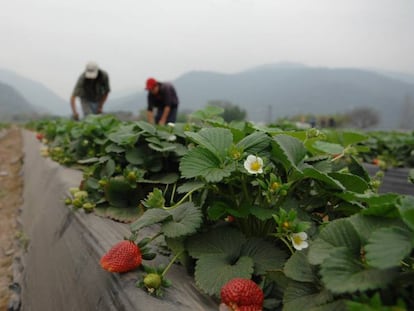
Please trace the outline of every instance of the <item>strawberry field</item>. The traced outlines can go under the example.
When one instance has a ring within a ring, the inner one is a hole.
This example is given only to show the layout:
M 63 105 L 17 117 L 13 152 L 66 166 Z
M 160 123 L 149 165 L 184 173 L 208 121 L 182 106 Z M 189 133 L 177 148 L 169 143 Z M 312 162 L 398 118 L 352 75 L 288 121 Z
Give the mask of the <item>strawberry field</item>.
M 378 193 L 383 171 L 393 167 L 412 168 L 414 141 L 412 133 L 366 133 L 349 130 L 291 130 L 256 125 L 248 122 L 226 123 L 219 116 L 221 110 L 211 107 L 193 114 L 191 122 L 156 127 L 145 122 L 122 122 L 109 115 L 89 117 L 80 122 L 65 119 L 40 121 L 28 125 L 41 141 L 41 155 L 60 164 L 82 172 L 81 182 L 68 189 L 68 194 L 62 199 L 72 212 L 93 214 L 129 226 L 125 238 L 102 252 L 101 261 L 93 263 L 109 272 L 136 275 L 135 289 L 162 300 L 166 292 L 173 295 L 177 285 L 169 279 L 170 268 L 179 264 L 194 281 L 198 291 L 210 297 L 221 310 L 414 310 L 414 196 L 395 193 Z M 375 175 L 369 175 L 363 163 L 375 163 L 381 170 Z M 165 264 L 158 264 L 158 256 L 169 258 Z M 414 178 L 409 174 L 407 184 Z

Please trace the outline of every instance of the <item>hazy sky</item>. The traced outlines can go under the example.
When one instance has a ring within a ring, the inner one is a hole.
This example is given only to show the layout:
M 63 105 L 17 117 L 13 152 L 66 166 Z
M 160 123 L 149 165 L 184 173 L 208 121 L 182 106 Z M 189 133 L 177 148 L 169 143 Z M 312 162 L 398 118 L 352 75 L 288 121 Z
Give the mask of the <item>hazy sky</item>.
M 28 78 L 41 82 L 67 100 L 78 77 L 88 60 L 94 60 L 109 73 L 113 91 L 135 88 L 142 91 L 146 77 L 153 76 L 162 81 L 171 80 L 190 70 L 205 70 L 232 73 L 262 64 L 286 61 L 303 63 L 312 66 L 375 68 L 414 73 L 414 0 L 145 0 L 66 0 L 0 0 L 0 68 L 11 70 Z

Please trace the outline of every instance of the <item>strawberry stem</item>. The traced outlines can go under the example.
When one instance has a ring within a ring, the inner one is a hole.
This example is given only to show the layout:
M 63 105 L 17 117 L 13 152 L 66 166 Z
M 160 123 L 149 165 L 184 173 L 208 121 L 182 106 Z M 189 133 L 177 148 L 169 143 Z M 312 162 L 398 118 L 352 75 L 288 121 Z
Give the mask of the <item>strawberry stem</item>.
M 165 275 L 171 267 L 173 264 L 177 259 L 183 252 L 182 250 L 181 252 L 177 253 L 172 259 L 162 273 L 161 276 L 164 277 Z

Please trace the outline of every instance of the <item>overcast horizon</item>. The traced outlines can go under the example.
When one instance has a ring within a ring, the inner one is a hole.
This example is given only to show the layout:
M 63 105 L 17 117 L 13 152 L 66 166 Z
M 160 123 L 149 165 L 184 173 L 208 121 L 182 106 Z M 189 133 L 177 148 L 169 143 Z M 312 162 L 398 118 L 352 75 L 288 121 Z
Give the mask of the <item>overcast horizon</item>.
M 172 80 L 189 71 L 203 70 L 227 73 L 234 73 L 265 64 L 292 62 L 314 67 L 357 68 L 365 69 L 370 68 L 414 74 L 414 0 L 311 0 L 205 0 L 201 2 L 188 0 L 144 2 L 140 0 L 119 0 L 116 4 L 95 0 L 84 1 L 76 0 L 65 3 L 49 0 L 17 0 L 8 2 L 1 1 L 2 9 L 0 13 L 0 34 L 2 38 L 2 51 L 0 55 L 0 67 L 41 83 L 63 98 L 68 100 L 78 76 L 82 72 L 87 61 L 94 60 L 109 73 L 112 91 L 120 91 L 130 89 L 143 90 L 145 79 L 152 76 L 162 81 Z

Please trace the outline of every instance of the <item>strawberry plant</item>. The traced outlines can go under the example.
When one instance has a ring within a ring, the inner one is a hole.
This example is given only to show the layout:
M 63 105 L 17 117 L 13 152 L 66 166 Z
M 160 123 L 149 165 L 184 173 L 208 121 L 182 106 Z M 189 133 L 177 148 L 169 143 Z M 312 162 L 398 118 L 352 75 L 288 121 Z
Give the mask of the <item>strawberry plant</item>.
M 368 148 L 366 153 L 361 154 L 363 161 L 377 165 L 384 170 L 394 167 L 414 167 L 414 155 L 413 151 L 414 147 L 414 137 L 412 132 L 403 132 L 391 131 L 387 132 L 383 131 L 374 131 L 368 133 L 370 139 L 361 144 Z
M 368 134 L 345 130 L 339 131 L 311 129 L 299 130 L 260 126 L 247 122 L 226 123 L 219 116 L 218 108 L 208 108 L 193 114 L 192 123 L 169 126 L 154 126 L 144 122 L 125 122 L 113 121 L 107 116 L 90 119 L 87 123 L 99 123 L 95 125 L 70 124 L 72 133 L 79 133 L 69 140 L 50 135 L 50 146 L 61 147 L 65 156 L 76 160 L 76 165 L 85 171 L 79 190 L 88 193 L 81 198 L 95 205 L 94 212 L 121 221 L 129 222 L 132 235 L 136 235 L 144 228 L 152 226 L 164 240 L 171 258 L 169 268 L 175 261 L 185 266 L 201 291 L 219 299 L 226 285 L 237 279 L 250 280 L 263 291 L 263 307 L 256 304 L 252 308 L 267 310 L 340 310 L 381 307 L 402 310 L 414 308 L 414 198 L 410 196 L 377 192 L 379 181 L 369 176 L 360 160 L 367 151 Z M 146 274 L 137 285 L 152 293 L 161 293 L 165 284 L 165 270 L 147 267 Z M 75 146 L 87 138 L 95 154 L 79 153 Z M 235 301 L 228 301 L 225 308 L 244 308 Z M 228 291 L 236 294 L 238 286 Z M 92 128 L 104 129 L 97 134 Z

